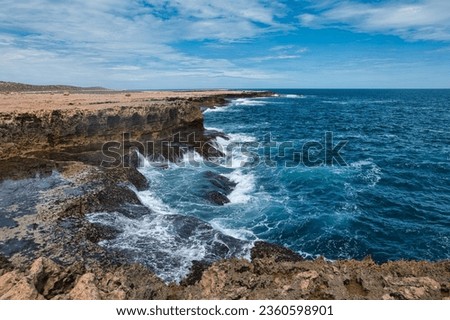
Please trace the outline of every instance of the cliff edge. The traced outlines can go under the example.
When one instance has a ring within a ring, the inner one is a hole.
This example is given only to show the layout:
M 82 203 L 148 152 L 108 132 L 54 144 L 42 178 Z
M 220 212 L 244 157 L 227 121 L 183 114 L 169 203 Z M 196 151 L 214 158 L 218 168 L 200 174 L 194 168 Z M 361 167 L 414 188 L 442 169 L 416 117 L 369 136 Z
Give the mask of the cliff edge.
M 89 223 L 84 216 L 94 212 L 114 212 L 133 217 L 152 214 L 151 208 L 145 207 L 133 190 L 151 189 L 151 183 L 136 168 L 131 148 L 178 137 L 175 145 L 192 149 L 198 141 L 207 145 L 219 133 L 204 131 L 202 109 L 223 105 L 231 98 L 267 96 L 270 92 L 234 91 L 126 92 L 81 90 L 70 87 L 53 86 L 40 88 L 23 86 L 15 91 L 8 87 L 0 95 L 0 194 L 0 231 L 0 299 L 450 299 L 450 262 L 398 261 L 378 265 L 368 258 L 362 261 L 345 261 L 305 260 L 297 254 L 285 248 L 262 242 L 257 243 L 251 252 L 252 260 L 228 259 L 212 263 L 195 262 L 189 275 L 179 283 L 165 283 L 144 266 L 130 263 L 126 256 L 106 249 L 99 245 L 102 240 L 114 238 L 118 230 Z M 123 148 L 117 152 L 119 164 L 109 166 L 101 165 L 105 157 L 105 142 L 120 142 Z M 206 148 L 202 156 L 217 155 L 213 148 Z M 193 134 L 196 140 L 193 145 L 187 137 Z M 176 152 L 167 160 L 176 161 Z M 154 151 L 160 154 L 165 151 L 156 147 Z

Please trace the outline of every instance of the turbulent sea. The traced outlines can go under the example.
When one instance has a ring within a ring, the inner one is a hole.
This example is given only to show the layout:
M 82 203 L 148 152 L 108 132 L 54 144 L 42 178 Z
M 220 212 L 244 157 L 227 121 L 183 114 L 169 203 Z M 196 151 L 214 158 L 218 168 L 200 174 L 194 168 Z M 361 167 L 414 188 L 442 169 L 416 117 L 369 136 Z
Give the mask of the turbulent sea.
M 164 169 L 147 161 L 140 170 L 150 181 L 150 189 L 138 193 L 142 202 L 153 210 L 153 215 L 136 218 L 101 213 L 93 214 L 88 218 L 93 222 L 115 226 L 123 232 L 115 239 L 104 241 L 101 245 L 130 254 L 134 259 L 147 265 L 167 281 L 180 280 L 189 270 L 194 260 L 212 261 L 232 256 L 247 257 L 254 241 L 263 240 L 286 246 L 306 257 L 323 256 L 328 259 L 361 259 L 369 255 L 377 262 L 402 259 L 440 260 L 450 258 L 450 90 L 274 90 L 274 97 L 234 100 L 224 107 L 206 110 L 204 116 L 206 130 L 223 132 L 226 136 L 217 138 L 215 144 L 226 156 L 213 162 L 205 162 L 197 152 L 188 152 L 183 160 Z M 219 173 L 237 184 L 228 197 L 230 202 L 221 207 L 213 204 L 203 196 L 211 187 L 208 172 Z M 324 151 L 328 145 L 337 146 L 342 141 L 339 155 L 344 162 L 326 158 Z

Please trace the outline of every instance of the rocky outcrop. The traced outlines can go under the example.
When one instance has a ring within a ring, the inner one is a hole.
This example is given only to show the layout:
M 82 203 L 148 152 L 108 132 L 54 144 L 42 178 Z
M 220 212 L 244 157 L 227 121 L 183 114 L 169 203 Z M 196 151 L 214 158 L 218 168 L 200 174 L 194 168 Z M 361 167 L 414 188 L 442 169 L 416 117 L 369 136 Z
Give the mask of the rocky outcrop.
M 222 175 L 215 173 L 211 171 L 206 171 L 204 174 L 210 184 L 206 188 L 207 190 L 204 195 L 204 198 L 210 202 L 217 205 L 223 205 L 230 202 L 229 198 L 227 196 L 233 191 L 237 184 L 226 177 Z
M 403 261 L 391 262 L 379 265 L 368 259 L 361 261 L 352 260 L 331 262 L 320 259 L 313 261 L 308 260 L 284 261 L 272 248 L 260 258 L 255 258 L 251 261 L 233 259 L 221 261 L 208 266 L 200 266 L 184 281 L 179 284 L 166 284 L 140 265 L 129 265 L 85 268 L 79 265 L 61 267 L 49 259 L 39 258 L 26 270 L 11 270 L 4 272 L 0 279 L 0 299 L 79 299 L 83 300 L 114 299 L 278 299 L 432 299 L 450 299 L 450 262 L 421 262 Z M 280 256 L 285 256 L 287 252 L 282 252 Z
M 271 250 L 261 258 L 255 258 L 251 262 L 240 260 L 223 261 L 214 264 L 204 272 L 201 279 L 193 286 L 186 288 L 185 297 L 195 299 L 386 299 L 390 300 L 399 299 L 449 299 L 450 271 L 450 262 L 423 262 L 403 261 L 391 262 L 379 265 L 368 259 L 361 261 L 349 260 L 332 262 L 323 260 L 284 261 L 279 255 L 270 256 Z
M 16 155 L 29 155 L 40 156 L 39 151 L 65 152 L 70 154 L 91 151 L 101 151 L 104 143 L 111 141 L 123 142 L 124 138 L 123 133 L 129 133 L 126 138 L 130 144 L 135 140 L 143 143 L 159 141 L 189 127 L 193 132 L 202 130 L 202 115 L 199 108 L 185 101 L 175 101 L 170 103 L 145 105 L 138 107 L 130 107 L 126 106 L 96 110 L 44 110 L 22 113 L 0 113 L 0 141 L 3 147 L 0 157 L 7 158 Z M 60 158 L 55 160 L 65 160 Z
M 93 212 L 113 212 L 130 218 L 152 213 L 151 209 L 142 205 L 134 190 L 143 190 L 152 186 L 136 169 L 140 160 L 136 153 L 120 152 L 119 157 L 129 165 L 106 168 L 98 165 L 104 158 L 101 147 L 105 142 L 119 140 L 127 147 L 139 147 L 142 142 L 151 141 L 155 142 L 176 136 L 175 146 L 193 148 L 199 146 L 188 138 L 194 133 L 201 143 L 207 144 L 217 133 L 204 131 L 200 108 L 223 104 L 228 98 L 260 95 L 253 92 L 229 93 L 222 92 L 211 95 L 172 97 L 163 100 L 150 98 L 144 93 L 111 94 L 100 101 L 71 93 L 68 100 L 59 100 L 64 106 L 55 105 L 55 99 L 51 108 L 40 108 L 0 112 L 0 181 L 8 188 L 8 179 L 27 179 L 19 185 L 11 184 L 11 199 L 3 199 L 5 204 L 0 219 L 2 251 L 9 259 L 0 255 L 0 299 L 283 299 L 450 299 L 450 261 L 430 262 L 398 261 L 379 265 L 368 259 L 361 261 L 346 261 L 304 260 L 298 254 L 280 246 L 258 241 L 251 253 L 251 261 L 240 259 L 228 259 L 211 264 L 204 261 L 195 262 L 189 275 L 178 284 L 167 284 L 142 265 L 130 264 L 126 257 L 116 252 L 111 252 L 98 245 L 99 241 L 114 238 L 119 230 L 85 221 L 85 214 Z M 206 172 L 208 183 L 203 194 L 216 204 L 225 204 L 235 184 L 224 176 Z M 217 149 L 203 155 L 220 156 Z M 37 175 L 43 179 L 29 179 Z
M 100 263 L 102 267 L 126 264 L 129 258 L 101 247 L 98 242 L 116 237 L 119 231 L 111 227 L 88 222 L 85 218 L 87 213 L 106 212 L 134 218 L 152 214 L 151 209 L 142 205 L 135 192 L 149 188 L 149 182 L 136 168 L 141 160 L 132 147 L 140 148 L 144 141 L 174 140 L 174 147 L 198 147 L 198 142 L 206 143 L 214 137 L 213 133 L 204 132 L 200 107 L 223 103 L 231 97 L 259 95 L 268 93 L 232 92 L 221 91 L 214 93 L 205 92 L 169 93 L 125 93 L 111 92 L 98 94 L 74 93 L 68 96 L 61 94 L 14 93 L 0 96 L 0 175 L 4 196 L 0 196 L 2 211 L 0 217 L 0 253 L 7 255 L 15 266 L 29 266 L 35 258 L 43 257 L 56 261 L 65 266 L 79 262 L 91 266 Z M 121 163 L 111 166 L 100 166 L 106 155 L 102 151 L 102 144 L 117 139 L 124 149 L 130 147 L 130 153 L 118 150 Z M 50 298 L 58 293 L 54 290 L 41 289 L 39 284 L 27 281 L 19 284 L 26 286 L 35 286 L 40 295 Z M 225 177 L 216 176 L 212 182 L 226 188 Z M 3 274 L 10 271 L 6 266 L 10 262 L 0 261 Z M 87 286 L 91 281 L 91 277 L 85 277 L 78 287 Z M 17 109 L 11 107 L 10 103 L 18 103 Z M 16 277 L 11 273 L 9 282 Z M 66 275 L 69 279 L 72 284 L 72 276 Z M 175 154 L 171 160 L 176 160 Z M 36 293 L 27 291 L 31 295 Z
M 218 191 L 210 191 L 206 193 L 205 198 L 210 202 L 214 204 L 221 205 L 223 205 L 230 202 L 230 201 L 227 196 L 222 193 Z
M 176 145 L 194 146 L 203 149 L 197 144 L 206 142 L 212 137 L 204 136 L 203 119 L 201 108 L 224 104 L 231 98 L 269 95 L 268 92 L 223 92 L 210 93 L 168 93 L 164 94 L 150 93 L 136 93 L 126 95 L 122 93 L 114 92 L 98 94 L 79 94 L 65 98 L 60 95 L 30 94 L 20 94 L 0 100 L 0 159 L 29 156 L 63 161 L 74 160 L 98 164 L 99 160 L 106 160 L 100 156 L 104 143 L 119 142 L 118 153 L 123 153 L 124 149 L 136 148 L 143 153 L 162 153 L 160 144 L 162 140 L 172 142 Z M 17 109 L 10 105 L 15 103 L 19 104 Z
M 304 260 L 302 256 L 295 252 L 289 249 L 282 246 L 262 241 L 257 241 L 252 249 L 251 254 L 251 260 L 273 257 L 275 258 L 276 262 L 287 261 L 295 262 Z

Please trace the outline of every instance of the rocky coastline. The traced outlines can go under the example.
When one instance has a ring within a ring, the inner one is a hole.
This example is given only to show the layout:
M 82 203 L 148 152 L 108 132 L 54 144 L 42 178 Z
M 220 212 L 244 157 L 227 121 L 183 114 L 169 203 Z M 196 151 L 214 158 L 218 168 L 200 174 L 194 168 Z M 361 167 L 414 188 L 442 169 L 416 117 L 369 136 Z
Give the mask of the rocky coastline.
M 99 245 L 100 241 L 115 237 L 118 230 L 90 223 L 84 216 L 94 212 L 113 212 L 136 217 L 151 213 L 151 209 L 143 205 L 134 191 L 151 188 L 151 183 L 136 168 L 139 158 L 135 150 L 147 155 L 164 155 L 168 161 L 177 161 L 183 150 L 196 149 L 206 158 L 221 155 L 209 142 L 222 133 L 204 130 L 202 109 L 225 105 L 229 99 L 272 95 L 264 91 L 130 92 L 112 91 L 99 88 L 79 88 L 63 86 L 38 87 L 1 82 L 0 87 L 0 193 L 0 299 L 450 299 L 450 262 L 398 261 L 378 265 L 369 258 L 362 261 L 344 261 L 306 260 L 286 248 L 258 241 L 251 252 L 251 261 L 240 259 L 228 259 L 211 263 L 195 262 L 188 276 L 179 283 L 165 283 L 143 265 L 131 263 L 125 255 L 107 250 Z M 227 194 L 234 186 L 224 177 L 210 173 L 208 177 L 214 187 L 204 197 L 219 206 L 227 203 Z M 118 142 L 121 147 L 110 146 L 105 149 L 106 142 Z M 163 141 L 172 141 L 170 150 L 166 150 Z M 115 150 L 105 162 L 105 151 Z M 148 141 L 156 142 L 149 147 Z

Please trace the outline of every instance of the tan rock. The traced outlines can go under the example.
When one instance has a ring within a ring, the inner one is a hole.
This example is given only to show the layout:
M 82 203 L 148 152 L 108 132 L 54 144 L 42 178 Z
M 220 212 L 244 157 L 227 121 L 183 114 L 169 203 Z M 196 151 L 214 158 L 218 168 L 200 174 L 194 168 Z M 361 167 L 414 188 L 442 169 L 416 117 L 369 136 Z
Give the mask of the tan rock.
M 3 275 L 0 279 L 0 300 L 40 300 L 45 298 L 41 295 L 40 295 L 34 286 L 27 281 L 26 277 L 22 274 L 20 274 L 16 271 L 12 271 Z
M 109 300 L 123 300 L 127 299 L 127 295 L 125 291 L 121 289 L 118 289 L 111 291 L 102 296 L 102 299 Z
M 95 275 L 91 273 L 86 273 L 80 277 L 73 288 L 68 295 L 70 299 L 77 300 L 100 300 L 101 298 L 100 292 L 95 283 Z
M 14 270 L 13 272 L 9 272 L 4 274 L 5 275 L 0 276 L 0 296 L 2 296 L 10 290 L 18 281 L 18 277 L 16 272 Z
M 308 270 L 310 271 L 301 272 L 295 275 L 294 279 L 300 280 L 299 281 L 299 289 L 302 291 L 306 291 L 309 287 L 312 281 L 317 278 L 319 277 L 319 273 L 317 271 L 313 270 Z
M 41 257 L 36 260 L 31 266 L 29 273 L 29 277 L 30 281 L 38 291 L 45 296 L 46 296 L 54 289 L 55 285 L 67 276 L 67 273 L 58 265 L 51 260 L 46 258 Z

